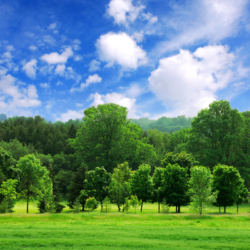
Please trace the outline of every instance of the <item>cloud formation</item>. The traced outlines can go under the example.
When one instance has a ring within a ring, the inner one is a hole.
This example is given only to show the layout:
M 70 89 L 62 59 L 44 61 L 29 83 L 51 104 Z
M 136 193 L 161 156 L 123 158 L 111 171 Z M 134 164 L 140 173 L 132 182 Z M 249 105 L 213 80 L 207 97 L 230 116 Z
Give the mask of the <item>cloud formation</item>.
M 49 53 L 51 54 L 46 54 L 41 57 L 41 61 L 42 60 L 48 63 L 49 64 L 61 64 L 59 63 L 63 64 L 66 63 L 69 57 L 73 56 L 73 52 L 71 48 L 69 47 L 67 48 L 61 53 L 63 54 L 58 54 L 57 52 Z
M 127 26 L 129 22 L 133 22 L 136 19 L 140 12 L 142 10 L 146 7 L 142 5 L 136 6 L 135 7 L 132 3 L 133 0 L 111 0 L 108 6 L 107 12 L 109 16 L 113 17 L 116 24 L 121 25 L 121 24 Z
M 180 50 L 179 54 L 169 57 L 161 59 L 159 65 L 158 69 L 154 70 L 149 78 L 149 88 L 165 106 L 167 109 L 172 108 L 166 115 L 173 116 L 181 115 L 196 116 L 199 110 L 207 107 L 212 101 L 216 100 L 216 93 L 220 90 L 228 86 L 231 82 L 236 80 L 240 72 L 232 72 L 236 68 L 234 64 L 235 55 L 229 52 L 228 47 L 220 45 L 218 46 L 208 46 L 199 48 L 193 53 L 187 50 Z
M 139 118 L 138 114 L 137 116 L 136 113 L 136 104 L 135 106 L 136 99 L 134 98 L 129 98 L 127 97 L 123 94 L 112 92 L 114 93 L 109 93 L 105 95 L 102 95 L 96 92 L 95 94 L 91 94 L 89 98 L 89 100 L 93 100 L 91 106 L 96 106 L 100 104 L 110 103 L 114 103 L 128 108 L 128 118 Z
M 136 43 L 127 33 L 123 32 L 117 33 L 110 32 L 101 36 L 97 41 L 96 45 L 99 55 L 101 61 L 107 62 L 106 67 L 111 67 L 115 63 L 120 65 L 126 69 L 137 69 L 141 65 L 146 64 L 147 62 L 146 52 L 139 47 Z
M 80 86 L 80 88 L 71 88 L 70 91 L 72 93 L 76 91 L 84 91 L 82 90 L 90 85 L 90 84 L 95 83 L 100 83 L 102 80 L 103 79 L 96 74 L 89 76 L 87 80 L 86 79 L 86 83 L 82 83 Z
M 82 112 L 78 112 L 73 110 L 69 110 L 69 108 L 66 113 L 63 113 L 59 116 L 61 117 L 56 118 L 56 121 L 60 121 L 65 122 L 69 121 L 70 119 L 74 120 L 77 119 L 81 119 L 83 118 L 83 114 Z
M 36 73 L 37 65 L 36 67 L 37 61 L 38 60 L 33 59 L 32 60 L 28 62 L 24 65 L 22 69 L 26 74 L 27 76 L 31 78 L 35 78 L 36 77 Z

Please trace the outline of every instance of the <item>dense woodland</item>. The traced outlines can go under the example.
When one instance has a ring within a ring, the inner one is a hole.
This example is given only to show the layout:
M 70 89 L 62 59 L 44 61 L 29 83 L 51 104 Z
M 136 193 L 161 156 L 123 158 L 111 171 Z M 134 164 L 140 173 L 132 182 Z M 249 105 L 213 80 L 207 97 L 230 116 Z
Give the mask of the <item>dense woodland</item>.
M 127 120 L 127 109 L 115 104 L 106 104 L 84 110 L 84 120 L 51 123 L 40 117 L 15 117 L 6 119 L 5 115 L 0 115 L 0 148 L 1 152 L 0 167 L 0 203 L 7 202 L 9 207 L 14 206 L 6 201 L 8 191 L 6 185 L 11 186 L 14 197 L 25 198 L 28 202 L 33 197 L 39 200 L 39 211 L 46 211 L 48 204 L 53 204 L 57 212 L 63 207 L 59 202 L 66 199 L 72 209 L 77 201 L 83 208 L 89 197 L 95 197 L 103 206 L 103 201 L 108 197 L 111 203 L 117 204 L 119 210 L 128 203 L 128 197 L 134 194 L 141 202 L 141 210 L 145 201 L 160 202 L 165 199 L 167 205 L 176 206 L 176 212 L 180 211 L 180 207 L 195 202 L 192 198 L 195 192 L 193 185 L 195 176 L 203 173 L 210 184 L 206 188 L 209 192 L 207 196 L 214 205 L 226 207 L 246 201 L 248 194 L 246 187 L 250 189 L 250 112 L 240 112 L 231 108 L 227 101 L 218 101 L 211 103 L 208 109 L 201 110 L 193 119 L 180 116 L 176 118 L 169 118 L 163 117 L 155 121 L 144 118 L 137 120 Z M 196 170 L 194 166 L 204 166 Z M 227 185 L 230 177 L 232 185 Z M 222 193 L 226 190 L 230 197 Z

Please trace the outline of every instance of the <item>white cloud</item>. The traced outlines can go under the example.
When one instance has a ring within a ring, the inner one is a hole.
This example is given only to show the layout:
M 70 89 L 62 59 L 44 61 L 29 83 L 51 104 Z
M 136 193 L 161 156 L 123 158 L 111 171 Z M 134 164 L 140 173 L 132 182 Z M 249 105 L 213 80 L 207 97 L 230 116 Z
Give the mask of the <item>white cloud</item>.
M 80 88 L 74 88 L 70 89 L 71 94 L 72 93 L 76 91 L 84 91 L 82 90 L 90 85 L 90 84 L 95 83 L 100 83 L 102 80 L 103 79 L 96 74 L 93 75 L 89 76 L 87 80 L 86 79 L 86 83 L 82 83 L 80 86 Z
M 145 32 L 142 31 L 138 32 L 134 32 L 134 33 L 131 38 L 132 38 L 138 42 L 142 42 L 143 41 L 144 33 Z
M 103 95 L 98 94 L 100 93 L 91 94 L 88 100 L 93 100 L 91 106 L 96 106 L 100 104 L 109 103 L 114 103 L 125 107 L 128 108 L 128 118 L 139 118 L 139 116 L 135 114 L 137 112 L 135 103 L 136 101 L 136 99 L 127 97 L 123 94 L 112 92 L 114 93 Z
M 158 17 L 157 16 L 153 16 L 152 14 L 148 12 L 149 13 L 142 13 L 142 19 L 148 20 L 150 23 L 154 23 L 158 21 Z
M 120 24 L 118 25 L 122 24 L 126 26 L 128 26 L 128 22 L 132 22 L 136 19 L 139 14 L 141 10 L 145 8 L 143 5 L 135 6 L 132 4 L 132 0 L 111 0 L 108 6 L 107 12 L 110 17 L 111 15 L 114 19 L 115 23 Z
M 49 64 L 57 64 L 61 63 L 62 64 L 66 63 L 69 57 L 73 56 L 73 52 L 71 48 L 69 47 L 64 50 L 61 55 L 56 52 L 50 53 L 51 54 L 46 54 L 41 57 L 42 60 L 47 62 Z
M 38 50 L 37 49 L 37 47 L 32 45 L 30 47 L 29 45 L 29 49 L 32 51 Z
M 80 55 L 75 55 L 74 57 L 74 61 L 80 61 L 84 58 Z
M 8 114 L 9 116 L 14 115 L 18 115 L 23 114 L 27 111 L 29 113 L 31 113 L 25 109 L 30 108 L 31 108 L 39 106 L 41 103 L 37 98 L 37 94 L 36 87 L 33 85 L 29 85 L 25 88 L 26 87 L 19 88 L 17 79 L 10 75 L 4 75 L 0 77 L 0 112 L 2 112 Z
M 55 119 L 58 121 L 66 122 L 71 119 L 73 120 L 78 119 L 82 119 L 83 117 L 83 112 L 79 112 L 71 110 L 67 110 L 67 112 L 66 113 L 62 113 L 60 117 Z
M 64 73 L 66 67 L 65 64 L 58 64 L 55 70 L 55 74 L 61 75 L 61 77 Z
M 123 67 L 127 69 L 135 69 L 139 66 L 145 64 L 147 61 L 146 52 L 140 48 L 132 38 L 127 34 L 123 32 L 117 33 L 110 32 L 104 35 L 103 35 L 98 39 L 96 44 L 99 54 L 100 60 L 108 62 L 107 67 L 111 67 L 115 62 L 119 64 Z
M 73 46 L 72 46 L 74 50 L 80 50 L 80 47 L 81 41 L 77 39 L 76 38 L 73 42 Z
M 126 94 L 130 97 L 134 98 L 139 96 L 145 91 L 141 88 L 140 88 L 138 84 L 134 84 L 132 85 L 127 89 Z
M 39 84 L 41 88 L 48 89 L 50 88 L 50 84 L 48 83 L 41 83 Z
M 80 103 L 76 103 L 76 106 L 79 107 L 83 107 L 84 105 Z
M 57 25 L 57 23 L 55 22 L 51 24 L 48 26 L 48 29 L 55 29 Z
M 31 78 L 35 78 L 36 77 L 36 73 L 37 65 L 36 67 L 37 61 L 38 60 L 33 59 L 32 60 L 26 63 L 22 68 L 22 69 L 26 74 L 27 76 Z
M 55 45 L 55 41 L 56 42 L 54 38 L 50 35 L 45 35 L 43 36 L 43 40 L 46 44 L 47 43 L 51 45 Z
M 59 81 L 55 84 L 58 86 L 62 85 L 64 84 L 60 81 Z
M 234 66 L 235 55 L 228 52 L 228 47 L 220 45 L 221 46 L 208 46 L 201 48 L 199 48 L 193 53 L 186 50 L 180 50 L 179 54 L 169 57 L 161 59 L 159 65 L 158 69 L 154 70 L 149 78 L 149 88 L 166 107 L 167 109 L 172 108 L 166 115 L 171 116 L 182 115 L 195 116 L 199 110 L 207 107 L 212 101 L 216 100 L 216 93 L 220 90 L 225 88 L 233 81 L 242 76 L 239 71 L 233 72 L 236 67 Z
M 100 70 L 100 68 L 101 62 L 100 62 L 95 59 L 93 59 L 90 63 L 89 71 L 92 71 L 90 72 Z
M 231 0 L 204 0 L 200 1 L 187 2 L 188 6 L 178 6 L 173 13 L 173 15 L 169 15 L 164 22 L 167 26 L 162 27 L 163 30 L 167 30 L 172 29 L 170 34 L 175 34 L 171 37 L 168 36 L 168 41 L 162 42 L 158 45 L 156 51 L 160 54 L 173 50 L 179 49 L 185 45 L 189 45 L 199 41 L 208 41 L 211 43 L 217 43 L 223 39 L 238 33 L 241 21 L 244 16 L 249 14 L 247 12 L 249 0 L 237 0 L 239 1 Z
M 5 75 L 7 72 L 8 71 L 5 67 L 1 66 L 0 67 L 0 75 Z
M 14 51 L 15 50 L 13 46 L 11 45 L 7 45 L 6 48 L 7 51 Z

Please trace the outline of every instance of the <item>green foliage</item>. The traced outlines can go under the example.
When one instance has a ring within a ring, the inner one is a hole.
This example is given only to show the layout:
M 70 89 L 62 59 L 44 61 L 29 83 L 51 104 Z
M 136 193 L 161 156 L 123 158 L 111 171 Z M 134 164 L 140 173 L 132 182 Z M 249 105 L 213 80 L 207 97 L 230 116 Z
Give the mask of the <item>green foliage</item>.
M 216 191 L 212 193 L 212 182 L 213 178 L 211 173 L 209 169 L 202 166 L 196 166 L 191 168 L 191 177 L 189 181 L 189 185 L 191 197 L 190 211 L 191 211 L 195 212 L 201 215 L 206 211 L 208 210 L 208 205 L 212 203 L 216 202 L 216 200 L 218 195 L 218 191 Z
M 16 187 L 18 183 L 18 180 L 8 179 L 7 181 L 3 181 L 1 185 L 0 192 L 0 194 L 2 194 L 8 203 L 8 212 L 12 212 L 13 202 L 14 201 L 18 198 L 18 193 L 16 191 Z
M 93 197 L 89 197 L 86 201 L 85 208 L 92 211 L 97 208 L 97 202 L 95 198 Z
M 168 205 L 171 206 L 176 206 L 176 212 L 180 212 L 180 207 L 188 205 L 190 201 L 190 198 L 188 194 L 188 179 L 187 168 L 183 168 L 181 167 L 177 164 L 173 165 L 169 164 L 164 168 L 162 176 L 163 196 L 166 200 Z
M 240 196 L 241 190 L 244 190 L 244 181 L 241 177 L 238 170 L 235 168 L 231 166 L 223 165 L 218 165 L 214 168 L 213 175 L 213 189 L 219 191 L 217 199 L 215 203 L 213 204 L 216 206 L 222 206 L 224 207 L 224 211 L 226 214 L 226 207 L 231 206 L 236 203 Z
M 138 125 L 132 124 L 126 119 L 127 113 L 127 108 L 111 103 L 89 108 L 84 111 L 85 117 L 83 118 L 84 124 L 79 128 L 75 139 L 69 139 L 70 144 L 74 147 L 79 156 L 81 156 L 88 165 L 90 169 L 94 169 L 97 166 L 104 166 L 107 171 L 110 172 L 119 164 L 127 160 L 134 169 L 143 162 L 150 161 L 155 154 L 152 146 L 147 143 L 147 138 L 141 139 L 143 131 Z
M 36 158 L 33 154 L 31 154 L 20 158 L 18 162 L 17 167 L 19 169 L 20 173 L 20 187 L 22 191 L 22 195 L 27 198 L 27 214 L 28 212 L 29 201 L 30 197 L 35 196 L 44 197 L 44 199 L 50 199 L 48 198 L 52 196 L 52 183 L 49 177 L 49 173 L 47 169 L 46 168 L 41 166 L 41 164 L 40 160 Z
M 147 164 L 143 164 L 139 166 L 138 170 L 134 171 L 130 182 L 131 188 L 131 193 L 136 196 L 138 197 L 138 199 L 142 201 L 141 204 L 141 213 L 142 211 L 143 202 L 145 202 L 150 199 L 151 199 L 152 193 L 152 183 L 151 176 L 149 175 L 151 171 L 151 166 Z
M 197 116 L 193 119 L 192 124 L 191 133 L 189 138 L 188 147 L 189 150 L 202 165 L 207 166 L 211 168 L 218 164 L 222 164 L 231 165 L 237 166 L 237 159 L 236 155 L 240 155 L 241 148 L 238 146 L 241 145 L 241 136 L 244 130 L 244 119 L 241 113 L 237 110 L 231 108 L 229 102 L 225 101 L 215 101 L 210 104 L 208 109 L 204 109 L 199 112 Z
M 187 118 L 184 116 L 179 116 L 175 118 L 172 118 L 162 117 L 157 120 L 151 120 L 147 118 L 133 119 L 131 119 L 131 122 L 138 124 L 143 130 L 156 129 L 162 132 L 164 132 L 171 133 L 179 130 L 185 128 L 189 128 L 191 125 L 192 118 Z
M 101 204 L 101 208 L 102 207 L 102 203 L 104 199 L 108 196 L 109 192 L 109 187 L 111 180 L 111 174 L 106 171 L 104 167 L 96 167 L 95 169 L 86 173 L 86 177 L 84 181 L 84 188 L 86 193 L 88 197 L 92 196 L 96 198 Z
M 111 211 L 111 202 L 109 198 L 107 197 L 103 200 L 102 209 L 101 207 L 101 212 L 106 212 L 106 213 Z
M 125 200 L 125 202 L 123 206 L 123 210 L 127 212 L 127 214 L 131 206 L 131 203 L 128 196 Z
M 165 155 L 163 160 L 162 161 L 162 166 L 167 166 L 168 164 L 175 165 L 173 164 L 177 164 L 181 167 L 189 169 L 188 170 L 188 174 L 190 177 L 190 171 L 191 167 L 192 167 L 198 164 L 198 163 L 191 154 L 187 154 L 186 152 L 176 153 L 170 152 Z
M 70 180 L 70 184 L 68 188 L 69 193 L 68 194 L 68 206 L 73 209 L 73 205 L 75 201 L 81 194 L 81 191 L 84 190 L 84 181 L 86 177 L 87 166 L 83 163 L 81 167 L 78 170 L 78 171 L 74 173 Z M 80 201 L 82 207 L 82 211 L 84 211 L 85 200 L 81 195 Z M 66 174 L 65 177 L 67 177 Z
M 132 173 L 131 169 L 129 167 L 128 162 L 125 162 L 121 164 L 118 164 L 117 168 L 114 168 L 111 181 L 110 188 L 110 195 L 112 203 L 116 204 L 118 207 L 119 212 L 120 210 L 120 206 L 124 204 L 125 202 L 126 196 L 127 198 L 130 194 L 130 181 Z
M 163 168 L 159 167 L 156 167 L 153 174 L 152 179 L 152 186 L 153 190 L 152 201 L 153 202 L 157 201 L 158 203 L 158 211 L 160 214 L 160 202 L 162 201 L 163 197 L 163 189 L 162 184 L 163 186 L 162 180 Z
M 170 212 L 170 208 L 168 204 L 167 203 L 166 199 L 164 198 L 161 203 L 161 209 L 162 213 L 169 214 Z
M 142 203 L 142 201 L 139 201 L 136 195 L 131 195 L 129 202 L 128 200 L 128 204 L 130 204 L 135 210 L 135 214 L 136 212 L 136 208 L 140 206 Z
M 73 212 L 75 213 L 79 213 L 81 208 L 81 205 L 79 197 L 77 197 L 73 204 Z

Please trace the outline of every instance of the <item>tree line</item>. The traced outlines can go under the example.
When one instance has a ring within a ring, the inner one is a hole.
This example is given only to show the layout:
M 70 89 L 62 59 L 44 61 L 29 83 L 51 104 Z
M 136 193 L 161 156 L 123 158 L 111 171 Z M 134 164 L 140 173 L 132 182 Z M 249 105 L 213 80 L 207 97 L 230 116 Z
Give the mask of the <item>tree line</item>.
M 195 118 L 193 118 L 191 128 L 184 129 L 170 134 L 154 129 L 144 130 L 138 125 L 127 119 L 127 109 L 115 104 L 108 104 L 100 105 L 85 110 L 83 121 L 70 121 L 64 124 L 62 123 L 52 124 L 39 117 L 31 118 L 10 118 L 1 123 L 1 138 L 0 147 L 9 152 L 13 162 L 12 166 L 17 169 L 18 161 L 25 156 L 32 154 L 35 158 L 40 160 L 40 164 L 47 169 L 52 183 L 53 196 L 58 198 L 57 205 L 60 199 L 68 199 L 71 208 L 79 195 L 78 188 L 73 187 L 75 182 L 81 187 L 81 191 L 87 189 L 79 184 L 85 182 L 87 173 L 93 173 L 98 166 L 103 168 L 112 177 L 117 166 L 122 164 L 127 163 L 132 172 L 136 173 L 141 165 L 151 166 L 149 175 L 153 177 L 155 170 L 165 162 L 164 168 L 169 164 L 187 167 L 187 174 L 190 178 L 191 170 L 190 161 L 195 166 L 205 166 L 213 173 L 216 166 L 221 165 L 234 166 L 244 180 L 248 189 L 250 185 L 250 159 L 249 144 L 250 136 L 249 132 L 250 118 L 249 112 L 241 112 L 232 109 L 227 101 L 218 101 L 211 103 L 208 109 L 201 110 Z M 0 184 L 10 179 L 5 172 L 1 162 Z M 51 151 L 41 151 L 37 145 L 48 145 L 51 140 Z M 20 178 L 20 170 L 15 170 L 16 175 L 16 179 Z M 46 202 L 41 202 L 40 207 L 44 209 Z M 87 199 L 90 192 L 80 197 Z M 58 142 L 64 141 L 64 146 L 58 146 Z M 166 155 L 168 155 L 168 163 L 166 163 Z M 14 184 L 20 190 L 19 184 Z M 47 138 L 54 136 L 52 140 Z M 112 189 L 112 185 L 107 188 Z

